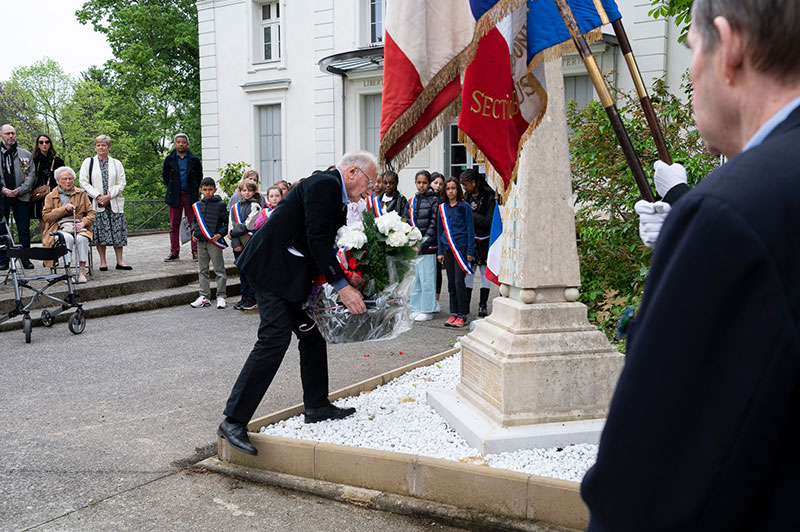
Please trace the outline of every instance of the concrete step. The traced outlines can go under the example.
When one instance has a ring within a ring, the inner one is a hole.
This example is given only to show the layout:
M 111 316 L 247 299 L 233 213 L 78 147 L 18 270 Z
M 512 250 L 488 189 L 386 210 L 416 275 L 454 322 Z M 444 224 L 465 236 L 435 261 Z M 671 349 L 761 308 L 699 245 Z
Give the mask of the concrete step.
M 199 286 L 197 273 L 179 272 L 172 274 L 144 274 L 106 281 L 75 285 L 75 291 L 83 305 L 87 319 L 119 314 L 151 310 L 159 308 L 189 304 L 198 296 Z M 43 296 L 39 296 L 30 311 L 34 326 L 41 326 L 40 316 L 43 309 L 53 310 L 58 308 L 57 303 Z M 240 294 L 240 283 L 237 270 L 232 266 L 226 266 L 227 278 L 227 293 L 229 300 Z M 12 291 L 11 295 L 4 293 L 0 303 L 0 317 L 15 307 L 15 300 Z M 22 328 L 22 317 L 16 317 L 0 325 L 0 332 Z M 67 293 L 66 284 L 62 282 L 45 293 L 64 299 Z M 72 310 L 56 315 L 56 323 L 67 322 Z M 26 304 L 30 301 L 31 291 L 27 290 L 23 292 L 22 303 Z M 216 297 L 213 273 L 212 275 L 212 295 Z

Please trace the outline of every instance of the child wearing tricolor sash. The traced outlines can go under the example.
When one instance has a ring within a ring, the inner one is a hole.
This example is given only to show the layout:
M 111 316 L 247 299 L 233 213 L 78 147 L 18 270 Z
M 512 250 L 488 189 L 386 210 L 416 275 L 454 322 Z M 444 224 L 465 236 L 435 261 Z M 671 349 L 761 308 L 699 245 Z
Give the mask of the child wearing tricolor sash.
M 474 272 L 471 265 L 475 251 L 474 228 L 471 207 L 463 201 L 463 195 L 459 180 L 450 176 L 445 182 L 444 191 L 440 198 L 438 226 L 438 260 L 445 265 L 448 281 L 448 288 L 451 314 L 444 325 L 458 328 L 466 326 L 469 307 L 465 282 L 465 276 Z
M 241 197 L 240 201 L 231 206 L 228 226 L 229 230 L 228 235 L 231 239 L 231 246 L 236 260 L 255 230 L 255 223 L 262 210 L 261 204 L 257 196 L 258 186 L 255 182 L 248 180 L 242 180 L 237 190 Z M 241 300 L 233 306 L 238 310 L 251 310 L 257 308 L 254 291 L 250 285 L 244 272 L 240 271 Z M 275 189 L 280 196 L 280 190 L 276 187 L 270 187 Z
M 430 173 L 425 170 L 419 170 L 415 177 L 416 194 L 409 203 L 408 216 L 409 223 L 420 230 L 422 236 L 422 240 L 416 249 L 419 258 L 415 274 L 415 284 L 410 297 L 411 310 L 415 321 L 427 321 L 432 319 L 436 304 L 436 274 L 437 266 L 436 255 L 438 250 L 437 223 L 439 201 L 436 195 L 430 188 Z
M 476 277 L 480 278 L 480 297 L 478 309 L 478 317 L 484 317 L 488 315 L 488 300 L 492 283 L 486 276 L 489 241 L 496 201 L 494 192 L 487 183 L 485 177 L 474 169 L 468 169 L 463 171 L 459 177 L 464 191 L 464 201 L 470 205 L 473 215 L 476 246 L 475 260 L 473 264 L 474 274 L 466 277 L 465 282 L 468 292 L 468 303 L 471 299 L 474 283 Z
M 226 309 L 226 274 L 223 256 L 223 249 L 227 246 L 224 237 L 228 232 L 228 214 L 226 205 L 216 193 L 216 184 L 213 178 L 206 177 L 201 180 L 201 199 L 192 206 L 195 217 L 193 225 L 192 238 L 198 244 L 198 262 L 200 289 L 199 297 L 190 305 L 195 308 L 210 306 L 210 293 L 209 261 L 213 264 L 216 277 L 217 299 L 217 309 Z

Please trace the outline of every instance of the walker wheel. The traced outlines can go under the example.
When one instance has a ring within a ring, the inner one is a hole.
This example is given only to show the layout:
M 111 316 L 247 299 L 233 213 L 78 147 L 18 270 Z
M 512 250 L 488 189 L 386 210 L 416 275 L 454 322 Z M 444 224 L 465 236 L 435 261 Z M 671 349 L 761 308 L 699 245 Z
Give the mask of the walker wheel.
M 31 343 L 32 322 L 30 316 L 26 315 L 23 318 L 23 329 L 25 336 L 25 343 Z
M 78 310 L 70 316 L 68 323 L 68 327 L 70 331 L 74 334 L 80 334 L 85 330 L 86 320 L 84 314 L 82 310 Z
M 47 310 L 43 310 L 40 317 L 41 322 L 43 326 L 47 327 L 51 327 L 54 323 L 54 318 L 52 314 Z

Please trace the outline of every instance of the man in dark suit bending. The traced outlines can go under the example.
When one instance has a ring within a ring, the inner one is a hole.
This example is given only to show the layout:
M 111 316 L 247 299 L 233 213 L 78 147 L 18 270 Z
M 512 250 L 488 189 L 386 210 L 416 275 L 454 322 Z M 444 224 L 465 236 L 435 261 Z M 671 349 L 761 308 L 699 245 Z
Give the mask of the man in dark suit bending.
M 333 170 L 319 173 L 302 180 L 292 188 L 271 214 L 268 221 L 252 237 L 236 262 L 238 268 L 245 272 L 255 291 L 260 317 L 258 338 L 235 383 L 224 411 L 225 419 L 218 428 L 218 435 L 226 439 L 231 446 L 244 453 L 255 455 L 258 450 L 250 443 L 247 433 L 247 425 L 274 377 L 290 343 L 292 331 L 298 337 L 306 423 L 347 417 L 356 411 L 352 408 L 340 409 L 328 402 L 328 376 L 326 343 L 313 322 L 301 308 L 312 287 L 312 281 L 320 271 L 329 283 L 336 288 L 343 304 L 354 314 L 365 312 L 366 308 L 360 293 L 348 283 L 335 256 L 335 238 L 338 228 L 345 224 L 348 203 L 358 201 L 371 189 L 377 175 L 377 159 L 369 152 L 355 152 L 345 155 Z
M 800 94 L 800 2 L 783 0 L 694 0 L 689 37 L 694 106 L 698 128 L 710 151 L 726 155 L 730 160 L 675 202 L 658 237 L 640 311 L 630 327 L 626 362 L 614 395 L 596 463 L 583 479 L 582 494 L 591 512 L 589 532 L 668 531 L 781 531 L 798 529 L 797 503 L 800 498 L 800 247 Z

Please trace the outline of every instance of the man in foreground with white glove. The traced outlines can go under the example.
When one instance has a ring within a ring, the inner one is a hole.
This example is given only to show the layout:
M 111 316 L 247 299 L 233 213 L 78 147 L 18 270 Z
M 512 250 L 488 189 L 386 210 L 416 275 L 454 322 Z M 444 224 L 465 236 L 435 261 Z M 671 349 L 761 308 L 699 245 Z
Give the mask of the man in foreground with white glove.
M 800 497 L 800 248 L 794 244 L 800 225 L 800 63 L 795 44 L 800 41 L 800 3 L 783 0 L 694 0 L 688 41 L 693 54 L 691 70 L 697 126 L 710 152 L 725 154 L 730 159 L 668 209 L 658 203 L 636 209 L 644 217 L 642 235 L 653 243 L 660 227 L 640 310 L 628 327 L 627 355 L 602 435 L 596 463 L 583 478 L 582 495 L 591 513 L 588 532 L 695 531 L 769 532 L 798 529 L 796 504 Z M 665 200 L 681 179 L 676 164 L 661 170 L 656 166 L 656 183 Z
M 639 200 L 635 205 L 635 212 L 639 215 L 640 221 L 639 226 L 640 238 L 647 247 L 653 248 L 658 238 L 662 226 L 673 203 L 681 196 L 689 191 L 685 167 L 677 163 L 669 165 L 659 159 L 654 164 L 654 179 L 658 193 L 664 201 L 650 202 Z

